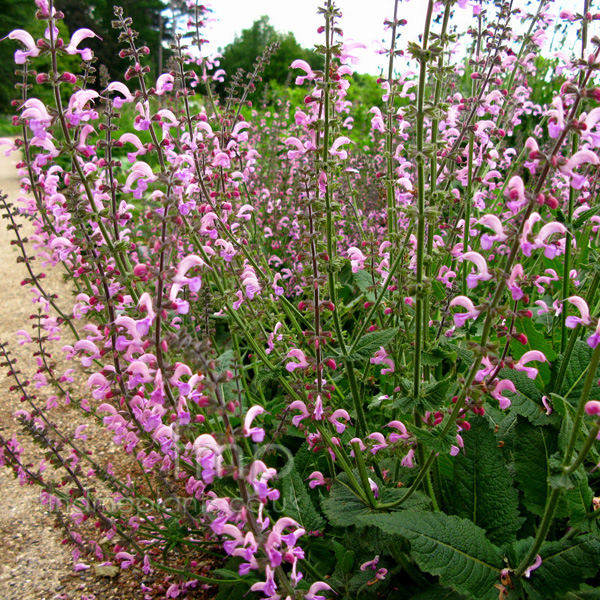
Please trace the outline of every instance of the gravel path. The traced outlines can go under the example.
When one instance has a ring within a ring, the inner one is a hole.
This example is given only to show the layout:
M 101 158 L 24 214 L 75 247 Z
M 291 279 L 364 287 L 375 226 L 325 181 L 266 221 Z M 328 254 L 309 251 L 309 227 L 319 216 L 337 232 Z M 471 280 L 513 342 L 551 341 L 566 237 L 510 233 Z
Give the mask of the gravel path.
M 135 600 L 164 598 L 170 577 L 165 580 L 158 572 L 145 577 L 139 568 L 132 568 L 110 576 L 96 575 L 94 568 L 81 572 L 74 572 L 70 546 L 63 544 L 64 531 L 54 525 L 54 519 L 39 501 L 39 486 L 21 486 L 9 468 L 0 468 L 0 600 Z M 16 331 L 23 329 L 30 331 L 30 315 L 37 310 L 31 301 L 30 285 L 20 286 L 21 281 L 28 276 L 24 264 L 16 262 L 19 253 L 17 247 L 10 244 L 13 232 L 6 230 L 7 220 L 0 221 L 0 340 L 8 345 L 20 371 L 30 379 L 37 369 L 31 345 L 18 346 Z M 16 433 L 24 449 L 22 456 L 36 468 L 42 453 L 22 431 L 13 414 L 17 409 L 30 408 L 21 404 L 17 395 L 8 389 L 14 382 L 6 374 L 6 367 L 0 369 L 0 434 L 9 439 Z M 92 451 L 96 460 L 103 465 L 108 460 L 113 463 L 117 472 L 135 474 L 135 469 L 112 442 L 112 436 L 93 422 L 88 422 L 90 426 L 87 432 L 89 439 L 84 448 Z M 20 158 L 16 151 L 8 158 L 0 148 L 0 191 L 15 203 L 20 194 L 19 178 L 15 166 Z M 52 418 L 63 432 L 72 432 L 80 421 L 79 414 L 65 407 L 58 407 L 52 411 Z M 44 288 L 49 292 L 62 294 L 63 298 L 69 298 L 68 286 L 62 282 L 60 273 L 45 270 Z M 65 326 L 62 340 L 46 346 L 59 368 L 76 367 L 73 363 L 65 364 L 60 348 L 65 344 L 73 344 Z M 214 597 L 214 592 L 197 588 L 181 596 L 179 600 L 203 600 Z M 88 377 L 81 367 L 75 375 L 75 385 L 82 390 Z M 23 221 L 22 236 L 28 236 L 32 230 L 31 223 Z M 44 397 L 44 388 L 35 392 L 43 405 L 50 391 Z M 140 582 L 153 589 L 148 595 L 140 591 Z M 62 309 L 68 312 L 68 304 L 58 299 Z
M 60 580 L 71 575 L 69 568 L 70 557 L 68 549 L 61 543 L 61 532 L 53 529 L 53 519 L 44 512 L 39 500 L 39 489 L 34 486 L 21 487 L 8 468 L 0 469 L 0 597 L 4 600 L 20 600 L 52 598 L 65 587 Z M 28 287 L 20 287 L 20 281 L 27 275 L 24 265 L 15 263 L 18 253 L 16 246 L 10 246 L 11 234 L 6 228 L 4 219 L 0 231 L 0 340 L 9 343 L 23 371 L 30 371 L 24 366 L 33 364 L 33 359 L 16 342 L 15 331 L 27 327 L 33 307 L 28 296 Z M 18 407 L 18 398 L 7 390 L 10 384 L 5 367 L 0 371 L 0 428 L 5 437 L 10 437 L 9 432 L 18 429 L 12 414 Z M 0 155 L 0 189 L 14 201 L 19 195 L 19 180 L 15 166 L 18 156 L 16 152 L 7 158 L 1 150 Z M 30 444 L 26 449 L 33 458 L 33 452 Z
M 54 527 L 54 519 L 39 501 L 40 489 L 36 486 L 21 486 L 9 468 L 0 468 L 0 600 L 107 600 L 111 598 L 139 598 L 139 583 L 125 582 L 103 577 L 94 577 L 93 570 L 75 574 L 72 567 L 71 548 L 63 544 L 63 531 Z M 18 345 L 15 331 L 30 328 L 30 314 L 37 312 L 31 301 L 30 286 L 19 285 L 27 275 L 24 265 L 17 263 L 18 248 L 10 245 L 13 233 L 7 230 L 5 219 L 0 226 L 0 340 L 9 344 L 11 351 L 18 361 L 19 369 L 30 378 L 36 368 L 31 347 Z M 23 455 L 35 465 L 39 464 L 40 451 L 21 430 L 12 413 L 19 408 L 28 408 L 20 404 L 18 397 L 7 389 L 13 383 L 7 375 L 5 368 L 0 368 L 0 432 L 8 439 L 16 432 L 25 449 Z M 15 166 L 19 158 L 18 152 L 6 157 L 2 149 L 0 153 L 0 189 L 14 203 L 20 194 L 19 178 Z M 47 289 L 64 293 L 66 289 L 58 273 L 48 272 L 44 284 Z M 96 443 L 101 454 L 115 452 L 108 437 L 104 434 Z M 64 408 L 57 416 L 61 425 L 68 427 L 73 416 Z M 61 357 L 60 347 L 70 341 L 66 339 L 50 347 L 55 359 Z M 23 234 L 27 235 L 32 229 L 30 223 L 24 221 Z

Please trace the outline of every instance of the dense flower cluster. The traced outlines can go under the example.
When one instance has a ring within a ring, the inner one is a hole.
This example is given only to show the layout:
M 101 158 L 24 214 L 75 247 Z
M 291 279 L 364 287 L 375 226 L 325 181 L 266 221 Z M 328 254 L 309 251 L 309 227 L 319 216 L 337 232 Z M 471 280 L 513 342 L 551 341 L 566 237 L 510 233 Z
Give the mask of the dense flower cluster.
M 96 34 L 84 28 L 61 40 L 56 24 L 62 17 L 47 0 L 37 0 L 38 18 L 48 22 L 44 40 L 18 29 L 7 36 L 21 45 L 14 55 L 27 84 L 34 59 L 50 55 L 52 68 L 36 82 L 53 90 L 57 105 L 50 109 L 24 84 L 17 114 L 22 140 L 0 140 L 10 150 L 24 149 L 18 212 L 32 221 L 31 247 L 41 268 L 63 268 L 76 291 L 70 312 L 61 311 L 33 267 L 29 278 L 38 312 L 36 334 L 19 330 L 20 343 L 36 345 L 39 370 L 31 383 L 21 378 L 4 346 L 5 361 L 28 408 L 17 415 L 28 432 L 54 450 L 54 464 L 68 472 L 70 492 L 21 462 L 18 439 L 0 439 L 0 461 L 12 465 L 21 481 L 41 484 L 47 506 L 63 510 L 77 570 L 87 569 L 92 560 L 150 571 L 164 566 L 162 556 L 184 544 L 197 552 L 219 541 L 230 570 L 264 598 L 321 600 L 343 590 L 395 590 L 390 569 L 408 569 L 407 551 L 366 543 L 359 550 L 340 527 L 382 525 L 359 518 L 439 512 L 445 489 L 431 477 L 444 478 L 468 454 L 473 425 L 483 418 L 505 434 L 520 417 L 550 428 L 556 410 L 573 422 L 561 433 L 559 466 L 566 478 L 584 462 L 600 428 L 595 370 L 600 359 L 600 321 L 593 315 L 600 276 L 596 265 L 599 219 L 596 213 L 600 136 L 600 93 L 593 80 L 600 63 L 598 39 L 576 59 L 558 52 L 554 65 L 562 79 L 555 95 L 543 100 L 532 89 L 552 15 L 543 1 L 532 16 L 501 2 L 486 8 L 495 14 L 486 26 L 481 1 L 429 1 L 424 39 L 401 50 L 396 44 L 403 19 L 390 20 L 389 77 L 379 80 L 379 105 L 368 108 L 368 132 L 355 131 L 351 93 L 360 44 L 342 39 L 339 10 L 329 0 L 323 10 L 323 67 L 296 60 L 289 68 L 305 92 L 303 106 L 281 103 L 259 112 L 244 105 L 256 71 L 245 87 L 235 78 L 225 98 L 217 99 L 210 83 L 223 77 L 216 58 L 203 58 L 177 38 L 171 71 L 150 78 L 129 19 L 115 13 L 129 65 L 124 81 L 94 87 L 91 51 L 80 46 Z M 52 409 L 65 401 L 102 425 L 145 476 L 145 484 L 98 464 L 80 446 L 91 432 L 85 421 L 71 435 L 51 431 Z M 543 567 L 544 520 L 539 534 L 506 558 L 509 570 L 494 565 L 490 588 L 507 598 L 512 577 L 534 581 Z M 42 342 L 62 339 L 68 327 L 74 339 L 62 348 L 67 358 L 85 368 L 88 390 L 72 389 L 72 368 L 61 374 L 50 364 Z M 197 584 L 237 584 L 239 579 L 211 576 L 188 560 L 165 592 L 173 599 Z M 451 46 L 448 26 L 453 11 L 468 11 L 479 26 L 469 30 L 473 52 L 466 58 Z M 110 488 L 114 503 L 136 503 L 136 514 L 129 519 L 99 506 L 90 483 L 97 479 Z M 332 541 L 340 565 L 323 574 L 317 569 L 320 536 Z M 567 370 L 574 351 L 590 359 L 584 385 Z M 85 63 L 84 77 L 61 71 L 60 58 L 77 53 Z M 558 18 L 587 29 L 599 15 L 563 11 Z M 183 505 L 173 509 L 159 496 L 165 480 Z M 92 517 L 107 542 L 102 544 L 78 526 Z M 411 557 L 424 572 L 437 572 L 414 548 Z M 336 513 L 353 502 L 358 506 L 350 524 Z M 42 407 L 32 388 L 53 390 Z M 555 513 L 550 496 L 535 515 Z M 440 37 L 427 38 L 437 12 Z M 468 582 L 448 585 L 469 596 Z M 200 82 L 207 88 L 200 101 L 193 91 Z M 7 209 L 18 237 L 16 210 Z M 415 542 L 409 527 L 396 532 Z M 486 530 L 499 547 L 505 538 Z M 519 16 L 530 31 L 519 34 Z

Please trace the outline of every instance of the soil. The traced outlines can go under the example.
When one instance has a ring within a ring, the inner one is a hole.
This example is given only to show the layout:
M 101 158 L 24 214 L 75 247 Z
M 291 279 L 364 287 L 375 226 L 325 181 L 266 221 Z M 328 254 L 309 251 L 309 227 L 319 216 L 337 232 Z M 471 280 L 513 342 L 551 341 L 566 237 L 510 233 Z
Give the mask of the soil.
M 169 582 L 156 573 L 148 577 L 135 568 L 105 576 L 97 575 L 94 568 L 79 572 L 73 571 L 72 548 L 63 542 L 65 535 L 52 516 L 40 502 L 40 489 L 37 485 L 21 486 L 9 467 L 0 468 L 0 599 L 5 600 L 130 600 L 164 598 Z M 30 331 L 30 315 L 38 311 L 31 301 L 30 285 L 20 286 L 27 274 L 24 264 L 15 262 L 19 255 L 17 247 L 10 244 L 13 233 L 0 227 L 0 340 L 8 344 L 21 372 L 31 378 L 37 368 L 30 345 L 18 346 L 16 331 L 23 329 Z M 37 468 L 41 457 L 40 449 L 23 432 L 14 415 L 15 410 L 29 408 L 20 403 L 18 394 L 8 390 L 13 383 L 3 366 L 0 370 L 0 433 L 5 439 L 17 435 L 24 449 L 23 456 Z M 107 432 L 90 423 L 85 448 L 92 451 L 96 460 L 101 464 L 111 461 L 118 472 L 131 467 L 119 456 L 123 453 L 115 446 Z M 1 147 L 0 152 L 0 191 L 15 203 L 20 194 L 19 178 L 15 166 L 21 157 L 15 152 L 8 158 Z M 43 281 L 46 289 L 63 295 L 63 302 L 71 294 L 59 274 L 46 269 L 47 278 Z M 53 420 L 67 431 L 74 431 L 73 411 L 61 407 L 53 410 Z M 63 331 L 64 338 L 50 347 L 54 360 L 61 366 L 61 346 L 74 342 Z M 213 592 L 198 589 L 179 596 L 179 600 L 215 597 Z M 75 377 L 76 386 L 84 386 L 88 376 L 82 369 Z M 23 219 L 23 235 L 31 231 L 31 224 Z M 140 583 L 155 589 L 151 592 L 141 591 Z M 45 404 L 41 389 L 38 398 Z

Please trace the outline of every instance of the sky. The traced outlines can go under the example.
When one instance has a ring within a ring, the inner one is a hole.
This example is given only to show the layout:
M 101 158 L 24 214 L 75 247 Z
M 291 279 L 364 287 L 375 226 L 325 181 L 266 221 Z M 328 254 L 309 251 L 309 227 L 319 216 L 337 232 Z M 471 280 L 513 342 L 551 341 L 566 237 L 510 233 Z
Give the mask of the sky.
M 317 14 L 318 7 L 324 4 L 323 0 L 221 0 L 212 0 L 213 16 L 216 20 L 206 36 L 210 41 L 208 52 L 216 52 L 219 47 L 223 48 L 245 29 L 262 16 L 267 15 L 275 29 L 282 32 L 292 31 L 302 47 L 311 48 L 318 43 L 323 43 L 323 36 L 316 33 L 317 29 L 324 23 L 323 18 Z M 383 21 L 393 17 L 393 0 L 338 0 L 337 4 L 342 12 L 341 24 L 345 40 L 352 39 L 371 45 L 374 39 L 385 40 L 385 45 L 389 47 L 390 39 L 389 31 L 384 38 Z M 413 0 L 409 4 L 403 3 L 399 16 L 414 24 L 418 23 L 419 31 L 423 27 L 426 3 L 422 0 Z M 359 51 L 361 60 L 357 70 L 377 74 L 379 65 L 384 66 L 387 62 L 385 57 L 375 57 L 371 51 Z M 413 26 L 413 32 L 418 28 Z
M 213 54 L 234 40 L 235 35 L 248 28 L 263 15 L 267 15 L 275 29 L 282 32 L 292 32 L 302 47 L 311 48 L 318 43 L 323 43 L 323 36 L 316 31 L 324 22 L 322 17 L 317 14 L 318 7 L 324 4 L 323 0 L 228 0 L 211 0 L 214 21 L 205 36 L 210 42 L 204 51 Z M 391 33 L 383 31 L 384 20 L 393 18 L 394 0 L 337 0 L 336 4 L 343 14 L 340 22 L 345 41 L 354 40 L 364 42 L 371 48 L 355 52 L 361 61 L 354 67 L 358 71 L 378 75 L 382 67 L 387 73 L 387 60 L 385 56 L 376 54 L 374 40 L 381 40 L 389 48 Z M 417 41 L 418 35 L 423 31 L 427 0 L 406 0 L 399 5 L 399 18 L 407 19 L 408 25 L 402 29 L 401 47 L 408 41 Z M 564 7 L 576 11 L 577 7 L 584 0 L 556 0 L 552 6 L 552 12 L 557 13 Z M 472 8 L 457 9 L 457 16 L 463 25 L 472 19 Z M 526 0 L 514 0 L 514 6 L 525 6 Z M 469 0 L 469 4 L 474 4 L 476 0 Z

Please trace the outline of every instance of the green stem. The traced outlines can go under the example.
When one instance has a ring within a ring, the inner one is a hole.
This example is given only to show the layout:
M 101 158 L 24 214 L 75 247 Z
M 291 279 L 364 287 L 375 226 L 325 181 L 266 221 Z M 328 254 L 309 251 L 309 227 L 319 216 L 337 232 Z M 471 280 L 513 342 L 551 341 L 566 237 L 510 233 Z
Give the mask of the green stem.
M 418 89 L 416 121 L 417 205 L 416 292 L 415 315 L 415 335 L 413 373 L 413 394 L 415 398 L 419 397 L 421 388 L 422 372 L 421 358 L 423 339 L 422 325 L 423 321 L 423 295 L 424 267 L 423 263 L 425 247 L 425 158 L 423 154 L 425 138 L 424 134 L 425 102 L 427 75 L 427 46 L 434 4 L 433 0 L 429 0 L 427 10 L 423 38 L 422 54 L 420 58 L 420 71 Z

